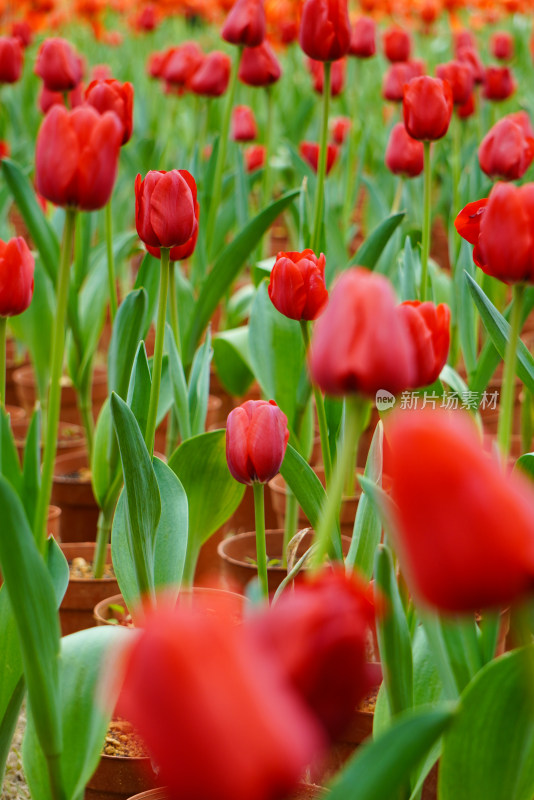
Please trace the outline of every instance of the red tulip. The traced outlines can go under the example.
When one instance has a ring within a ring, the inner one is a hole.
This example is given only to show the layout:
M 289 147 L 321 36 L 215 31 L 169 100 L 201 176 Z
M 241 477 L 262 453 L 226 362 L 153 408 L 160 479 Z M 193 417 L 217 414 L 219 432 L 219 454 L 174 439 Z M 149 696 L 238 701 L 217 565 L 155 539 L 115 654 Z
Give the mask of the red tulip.
M 250 485 L 254 483 L 266 483 L 278 474 L 285 455 L 289 434 L 286 416 L 272 399 L 270 402 L 260 401 L 247 401 L 231 411 L 227 418 L 226 439 L 226 456 L 229 470 L 234 478 L 241 483 Z
M 159 20 L 156 8 L 151 2 L 143 7 L 140 12 L 136 15 L 133 21 L 134 28 L 138 31 L 149 32 L 156 29 Z
M 109 110 L 116 114 L 123 128 L 122 144 L 127 143 L 131 137 L 133 124 L 133 102 L 134 92 L 132 84 L 128 82 L 122 84 L 118 81 L 113 79 L 103 80 L 104 81 L 94 80 L 87 88 L 85 94 L 86 102 L 102 114 Z
M 347 0 L 305 0 L 302 10 L 301 21 L 299 33 L 299 42 L 303 52 L 311 58 L 318 61 L 336 61 L 348 53 L 351 33 L 347 7 Z
M 528 115 L 524 110 L 504 117 L 493 126 L 481 142 L 478 153 L 481 170 L 494 179 L 499 178 L 503 180 L 517 180 L 523 176 L 534 159 L 534 133 Z
M 345 570 L 339 568 L 335 570 L 326 569 L 290 593 L 284 593 L 274 606 L 252 616 L 245 624 L 249 634 L 265 649 L 265 655 L 278 661 L 292 687 L 322 724 L 331 738 L 343 732 L 360 701 L 377 681 L 365 657 L 369 633 L 375 617 L 372 590 L 354 575 L 346 575 Z
M 460 106 L 457 106 L 456 111 L 457 114 L 460 119 L 466 119 L 470 117 L 474 114 L 476 110 L 475 101 L 475 97 L 474 92 L 472 92 L 466 103 Z
M 382 40 L 385 57 L 391 62 L 404 62 L 409 60 L 411 53 L 412 44 L 410 34 L 405 30 L 397 26 L 393 26 L 384 32 Z
M 63 92 L 53 92 L 47 89 L 44 83 L 41 87 L 38 98 L 38 106 L 41 112 L 45 115 L 55 105 L 60 105 L 65 107 L 65 97 Z M 79 83 L 74 89 L 67 93 L 67 101 L 70 108 L 73 109 L 84 103 L 84 97 L 83 84 Z
M 346 62 L 344 58 L 331 63 L 331 82 L 330 91 L 331 97 L 336 97 L 343 91 L 345 82 L 345 76 Z M 324 90 L 324 67 L 323 62 L 308 59 L 308 65 L 314 81 L 314 90 L 318 93 L 322 94 Z
M 475 83 L 480 84 L 484 82 L 485 74 L 485 68 L 476 50 L 472 48 L 467 48 L 463 47 L 457 53 L 457 60 L 465 63 L 471 68 Z
M 270 86 L 279 80 L 282 73 L 280 64 L 272 48 L 268 42 L 264 41 L 260 46 L 249 48 L 245 48 L 243 52 L 240 64 L 238 76 L 241 81 L 246 84 L 251 86 L 262 87 Z
M 197 244 L 199 227 L 199 218 L 200 208 L 197 199 L 197 188 L 196 183 L 191 174 L 183 169 L 178 171 L 187 183 L 191 191 L 194 203 L 194 212 L 195 216 L 193 232 L 189 239 L 183 244 L 170 248 L 169 259 L 174 262 L 184 260 L 190 257 L 193 253 Z M 150 254 L 159 259 L 161 258 L 161 249 L 158 247 L 154 247 L 148 244 L 145 244 L 147 250 Z
M 151 78 L 155 78 L 159 79 L 163 77 L 163 73 L 166 63 L 174 48 L 169 48 L 164 51 L 151 53 L 148 60 L 147 67 L 147 72 Z
M 392 102 L 402 102 L 404 95 L 404 86 L 409 83 L 412 78 L 421 76 L 423 72 L 419 61 L 408 61 L 406 62 L 398 62 L 391 64 L 384 76 L 382 86 L 382 94 L 385 99 Z
M 409 331 L 396 310 L 397 305 L 391 284 L 384 276 L 370 272 L 363 268 L 353 268 L 345 271 L 337 281 L 331 293 L 328 305 L 315 325 L 311 347 L 310 368 L 313 381 L 325 392 L 332 395 L 343 395 L 349 393 L 358 393 L 373 398 L 380 389 L 396 394 L 414 384 L 415 369 L 413 347 Z
M 31 44 L 33 40 L 33 34 L 32 29 L 27 20 L 17 20 L 12 23 L 11 30 L 11 36 L 18 39 L 22 47 L 25 48 Z
M 454 36 L 453 48 L 456 58 L 460 50 L 467 48 L 474 50 L 476 50 L 476 42 L 472 32 L 464 28 L 463 30 L 455 31 Z
M 143 626 L 122 650 L 121 689 L 116 712 L 129 720 L 139 732 L 159 770 L 159 776 L 170 800 L 185 798 L 189 800 L 279 800 L 290 795 L 305 767 L 321 749 L 322 739 L 318 725 L 289 686 L 276 661 L 256 645 L 241 626 L 232 625 L 223 615 L 201 614 L 184 606 L 160 607 L 145 617 Z
M 207 55 L 193 76 L 190 83 L 190 87 L 193 92 L 199 95 L 210 97 L 218 97 L 224 94 L 228 86 L 231 68 L 231 59 L 227 54 L 221 51 L 213 51 Z
M 266 148 L 262 145 L 251 145 L 245 149 L 244 155 L 247 172 L 252 172 L 264 166 L 266 155 Z
M 38 134 L 36 148 L 36 179 L 38 192 L 51 202 L 61 206 L 74 206 L 83 210 L 96 210 L 107 204 L 112 192 L 117 170 L 119 151 L 123 133 L 121 124 L 114 113 L 108 112 L 102 115 L 90 106 L 82 106 L 70 111 L 59 105 L 54 105 L 43 120 Z
M 442 138 L 447 132 L 451 118 L 453 106 L 453 95 L 449 84 L 441 79 L 424 76 L 413 78 L 405 88 L 403 102 L 404 122 L 408 133 L 414 138 L 420 140 L 436 140 Z
M 25 241 L 21 236 L 5 242 L 0 240 L 0 317 L 8 317 L 20 314 L 28 308 L 32 300 L 34 285 L 34 259 Z
M 240 105 L 242 106 L 235 106 L 232 112 L 231 139 L 235 141 L 249 141 L 254 140 L 257 136 L 257 127 L 253 111 L 249 106 Z
M 509 33 L 504 31 L 493 33 L 490 39 L 490 47 L 492 55 L 498 60 L 507 61 L 511 60 L 514 55 L 514 41 L 513 36 Z
M 112 79 L 112 72 L 110 67 L 106 64 L 97 64 L 92 67 L 91 72 L 91 81 L 103 81 Z
M 437 66 L 436 73 L 437 77 L 448 82 L 451 86 L 453 97 L 453 103 L 457 106 L 462 106 L 468 101 L 472 93 L 474 85 L 474 77 L 472 69 L 466 62 L 458 61 L 452 61 L 445 64 L 441 64 Z
M 398 509 L 399 534 L 396 546 L 403 572 L 411 589 L 422 601 L 447 612 L 473 612 L 482 608 L 508 604 L 534 587 L 534 495 L 530 486 L 516 474 L 505 474 L 496 459 L 491 458 L 483 449 L 474 426 L 461 412 L 451 414 L 445 411 L 427 409 L 412 413 L 399 410 L 388 423 L 386 432 L 390 448 L 388 470 L 392 483 L 392 494 Z
M 352 122 L 350 118 L 341 116 L 339 117 L 335 117 L 330 120 L 331 124 L 332 136 L 335 142 L 338 146 L 342 146 L 346 139 L 346 138 L 350 131 L 352 126 Z
M 358 58 L 369 58 L 376 54 L 376 23 L 372 17 L 361 16 L 352 27 L 349 50 L 349 54 Z
M 10 155 L 10 146 L 8 142 L 3 140 L 0 140 L 0 163 L 4 158 L 8 158 Z
M 486 68 L 484 79 L 484 97 L 489 100 L 500 101 L 507 99 L 515 92 L 516 85 L 510 68 L 506 67 L 490 66 Z
M 227 17 L 221 33 L 222 38 L 231 44 L 249 47 L 259 46 L 265 38 L 266 26 L 265 12 L 263 0 L 236 0 Z
M 311 167 L 317 173 L 319 157 L 319 146 L 317 143 L 304 141 L 300 143 L 299 148 L 300 155 Z M 337 158 L 340 149 L 334 144 L 328 142 L 327 151 L 326 173 L 329 174 Z
M 149 171 L 144 179 L 138 174 L 135 181 L 136 215 L 136 227 L 138 235 L 146 245 L 155 248 L 172 248 L 189 243 L 198 224 L 195 214 L 196 186 L 194 179 L 187 170 L 173 170 L 169 172 L 161 171 Z
M 405 321 L 410 331 L 415 354 L 416 376 L 411 388 L 415 389 L 428 386 L 436 381 L 447 361 L 450 344 L 450 322 L 451 316 L 449 307 L 442 303 L 436 306 L 432 302 L 406 301 L 398 306 L 398 312 Z
M 486 273 L 506 283 L 534 282 L 534 184 L 530 183 L 519 187 L 512 184 L 496 183 L 493 187 L 488 198 L 468 204 L 458 215 L 455 221 L 456 229 L 461 236 L 475 246 L 473 253 L 474 262 Z
M 202 52 L 198 45 L 194 42 L 186 42 L 181 45 L 173 49 L 166 59 L 162 69 L 162 76 L 166 82 L 174 87 L 180 87 L 189 88 L 192 80 L 196 71 L 202 64 L 204 57 Z
M 400 175 L 411 178 L 416 177 L 423 171 L 424 163 L 424 148 L 422 142 L 414 139 L 408 134 L 403 123 L 397 123 L 391 131 L 385 155 L 385 162 L 387 167 L 393 174 Z
M 83 69 L 82 61 L 68 41 L 60 38 L 48 38 L 40 45 L 34 72 L 41 77 L 47 89 L 62 92 L 71 90 L 81 81 Z
M 3 36 L 0 39 L 0 83 L 15 83 L 20 79 L 22 71 L 23 59 L 23 51 L 19 38 Z
M 322 253 L 318 259 L 311 249 L 307 249 L 302 252 L 279 252 L 271 272 L 268 290 L 270 299 L 279 312 L 290 319 L 299 320 L 312 320 L 318 317 L 328 301 L 328 292 L 326 288 L 324 275 L 325 265 L 325 258 Z

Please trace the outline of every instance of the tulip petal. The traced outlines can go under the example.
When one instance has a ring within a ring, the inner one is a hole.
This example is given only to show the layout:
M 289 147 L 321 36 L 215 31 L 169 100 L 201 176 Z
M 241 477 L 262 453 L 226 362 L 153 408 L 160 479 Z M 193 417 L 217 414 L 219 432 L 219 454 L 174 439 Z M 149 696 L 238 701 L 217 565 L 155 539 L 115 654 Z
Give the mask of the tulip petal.
M 75 176 L 79 161 L 80 152 L 77 137 L 69 121 L 69 114 L 63 106 L 54 106 L 44 119 L 38 134 L 36 146 L 36 182 L 39 193 L 52 202 L 58 205 L 65 205 L 68 200 L 67 194 L 68 188 Z
M 171 247 L 184 244 L 189 240 L 193 232 L 195 218 L 193 197 L 187 182 L 176 170 L 162 174 L 157 182 L 150 198 L 149 212 L 151 225 L 162 247 Z

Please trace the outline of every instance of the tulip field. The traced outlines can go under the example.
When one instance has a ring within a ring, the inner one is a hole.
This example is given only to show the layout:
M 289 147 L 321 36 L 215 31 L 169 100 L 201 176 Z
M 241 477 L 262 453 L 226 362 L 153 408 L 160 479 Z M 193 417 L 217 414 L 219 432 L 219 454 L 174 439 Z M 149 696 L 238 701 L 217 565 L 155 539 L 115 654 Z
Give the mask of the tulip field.
M 534 1 L 522 0 L 3 0 L 0 11 L 0 800 L 534 800 L 534 181 Z

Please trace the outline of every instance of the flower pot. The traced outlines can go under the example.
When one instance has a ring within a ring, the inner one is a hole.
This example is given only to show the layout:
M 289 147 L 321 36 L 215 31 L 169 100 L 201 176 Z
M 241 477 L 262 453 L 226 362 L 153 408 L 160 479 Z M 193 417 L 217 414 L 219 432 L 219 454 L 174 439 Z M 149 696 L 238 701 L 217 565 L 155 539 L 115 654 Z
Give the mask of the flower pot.
M 84 430 L 81 426 L 70 423 L 60 422 L 59 427 L 57 443 L 57 452 L 56 459 L 65 454 L 71 454 L 85 452 L 86 443 Z M 23 412 L 23 416 L 20 420 L 12 418 L 12 429 L 20 461 L 23 462 L 24 451 L 28 429 L 30 424 L 30 420 L 26 415 L 23 409 L 19 409 Z
M 218 552 L 222 562 L 222 572 L 223 580 L 228 588 L 243 592 L 249 581 L 257 575 L 256 558 L 256 538 L 254 530 L 237 535 L 228 537 L 221 542 L 218 548 Z M 275 592 L 287 574 L 286 568 L 282 566 L 282 555 L 284 531 L 279 529 L 266 531 L 267 552 L 268 560 L 276 559 L 281 563 L 268 567 L 268 585 L 270 594 Z M 312 543 L 313 534 L 311 530 L 303 537 L 297 549 L 297 559 L 302 556 Z M 350 545 L 350 538 L 343 536 L 342 541 L 343 553 L 347 555 Z M 302 575 L 298 575 L 295 581 L 302 580 Z
M 12 431 L 15 424 L 20 424 L 24 420 L 26 420 L 26 413 L 25 409 L 19 406 L 15 405 L 6 404 L 5 411 L 9 414 Z
M 95 626 L 93 614 L 94 608 L 98 602 L 118 592 L 118 584 L 115 578 L 87 579 L 70 578 L 68 586 L 60 608 L 60 619 L 62 631 L 62 636 Z M 95 547 L 95 542 L 83 542 L 81 543 L 61 543 L 61 549 L 68 561 L 80 557 L 91 563 L 94 557 Z M 111 549 L 108 544 L 106 563 L 111 564 Z
M 312 784 L 301 783 L 287 800 L 314 800 L 327 796 L 327 792 L 323 787 Z M 158 788 L 140 793 L 129 798 L 128 800 L 168 800 L 167 791 L 163 788 Z
M 62 509 L 62 538 L 64 542 L 94 542 L 96 537 L 99 509 L 93 494 L 86 452 L 79 452 L 58 456 L 55 463 L 52 493 L 52 502 Z
M 29 364 L 29 359 L 26 351 L 18 352 L 17 345 L 14 339 L 8 338 L 6 344 L 6 382 L 5 401 L 7 405 L 18 406 L 18 400 L 16 388 L 13 376 L 15 371 L 21 367 Z
M 103 754 L 96 769 L 86 787 L 84 796 L 84 800 L 126 800 L 137 793 L 145 793 L 156 786 L 158 782 L 157 776 L 153 768 L 149 757 L 133 757 L 109 755 Z
M 26 410 L 27 414 L 31 415 L 37 399 L 37 388 L 33 366 L 24 366 L 15 371 L 13 375 L 19 404 Z M 62 421 L 79 425 L 83 424 L 78 410 L 76 392 L 69 378 L 64 375 L 62 382 L 60 417 Z M 107 372 L 105 367 L 99 366 L 94 368 L 92 392 L 92 410 L 95 421 L 102 406 L 107 396 Z

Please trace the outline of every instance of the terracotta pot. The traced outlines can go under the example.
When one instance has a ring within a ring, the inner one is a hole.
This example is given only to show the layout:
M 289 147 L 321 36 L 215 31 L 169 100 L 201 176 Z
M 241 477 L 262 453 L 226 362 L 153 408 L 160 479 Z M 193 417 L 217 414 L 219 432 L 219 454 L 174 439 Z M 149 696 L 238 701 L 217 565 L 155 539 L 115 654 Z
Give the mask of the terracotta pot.
M 94 542 L 96 537 L 99 509 L 93 494 L 86 452 L 61 455 L 56 459 L 52 492 L 52 502 L 62 508 L 62 539 L 66 542 Z
M 103 754 L 96 770 L 86 786 L 84 800 L 126 800 L 133 795 L 142 792 L 142 796 L 157 785 L 158 781 L 157 776 L 152 767 L 150 758 L 143 757 L 110 756 Z
M 15 371 L 13 376 L 20 405 L 31 415 L 37 399 L 37 392 L 34 372 L 32 366 L 25 366 Z M 77 406 L 77 399 L 75 390 L 68 378 L 64 376 L 61 394 L 61 404 L 60 417 L 62 421 L 79 425 L 83 425 Z M 99 366 L 94 368 L 92 394 L 92 410 L 95 421 L 102 406 L 107 396 L 107 372 L 105 367 Z
M 16 388 L 13 377 L 15 371 L 21 367 L 29 364 L 29 359 L 26 351 L 21 353 L 17 351 L 16 343 L 14 339 L 8 338 L 6 344 L 6 384 L 5 401 L 7 405 L 18 406 L 18 400 Z
M 71 423 L 59 422 L 59 429 L 57 443 L 57 452 L 56 459 L 62 455 L 85 452 L 86 442 L 84 429 L 80 426 Z M 23 409 L 22 410 L 24 415 L 22 419 L 12 420 L 12 428 L 20 461 L 23 462 L 24 451 L 28 429 L 30 424 L 30 420 L 26 415 Z
M 295 791 L 288 800 L 315 800 L 319 798 L 327 796 L 327 792 L 323 787 L 312 784 L 306 784 L 302 783 L 297 787 Z M 128 800 L 168 800 L 168 795 L 165 788 L 156 788 L 133 796 Z
M 257 575 L 256 558 L 256 539 L 254 530 L 234 536 L 230 536 L 222 541 L 217 549 L 222 562 L 222 577 L 228 588 L 243 591 L 250 580 Z M 275 592 L 287 574 L 286 568 L 281 566 L 284 534 L 283 530 L 266 530 L 267 555 L 269 559 L 277 559 L 281 564 L 268 567 L 268 585 L 270 594 Z M 313 542 L 313 534 L 310 530 L 302 539 L 297 549 L 297 559 L 303 555 Z M 350 539 L 343 535 L 342 540 L 343 553 L 347 555 L 350 545 Z M 297 582 L 302 579 L 302 574 L 296 577 Z
M 223 426 L 224 422 L 221 418 L 222 399 L 218 397 L 210 394 L 208 397 L 208 402 L 205 429 L 208 430 L 218 428 Z M 166 444 L 167 434 L 170 412 L 164 418 L 156 430 L 155 439 L 155 449 L 164 453 L 166 450 Z
M 26 413 L 25 409 L 20 407 L 21 406 L 6 404 L 5 409 L 6 413 L 8 413 L 10 417 L 10 421 L 12 429 L 15 424 L 19 424 L 26 419 Z
M 118 584 L 115 578 L 93 579 L 79 579 L 71 578 L 60 608 L 60 621 L 63 635 L 93 627 L 95 623 L 93 615 L 94 609 L 98 602 L 118 592 Z M 78 542 L 76 543 L 61 543 L 61 549 L 67 560 L 71 561 L 75 558 L 80 557 L 91 563 L 94 557 L 95 547 L 95 542 Z M 111 549 L 109 545 L 105 563 L 111 563 Z
M 61 527 L 60 525 L 61 509 L 53 505 L 49 505 L 49 511 L 47 521 L 47 529 L 48 535 L 53 536 L 57 543 L 61 541 L 60 531 Z M 3 582 L 2 576 L 0 571 L 0 587 Z

